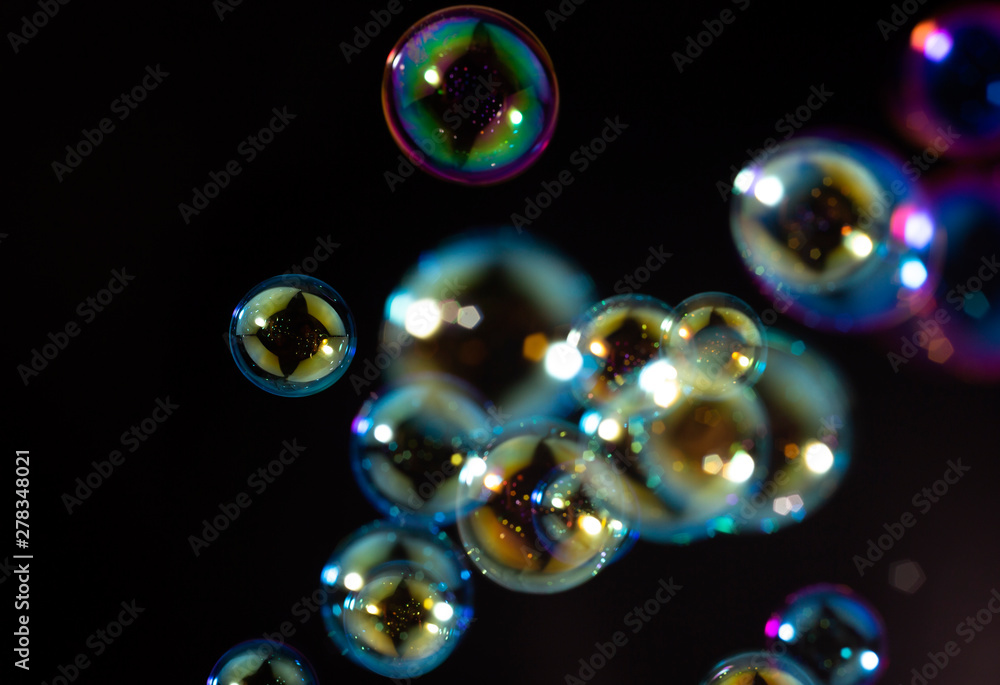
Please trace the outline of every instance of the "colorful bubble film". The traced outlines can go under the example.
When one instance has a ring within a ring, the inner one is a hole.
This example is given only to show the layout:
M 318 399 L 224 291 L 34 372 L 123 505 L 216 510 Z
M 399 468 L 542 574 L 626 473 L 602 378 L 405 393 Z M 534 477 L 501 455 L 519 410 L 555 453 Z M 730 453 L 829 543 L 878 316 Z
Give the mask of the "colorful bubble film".
M 914 158 L 913 163 L 923 171 L 941 155 L 987 157 L 1000 152 L 1000 6 L 985 3 L 949 10 L 919 22 L 912 28 L 908 48 L 902 61 L 899 96 L 892 101 L 898 129 L 926 150 Z
M 703 681 L 701 685 L 821 685 L 812 679 L 794 661 L 766 652 L 750 652 L 736 655 L 717 664 L 711 671 L 709 676 Z
M 927 301 L 938 282 L 945 244 L 944 232 L 936 226 L 924 197 L 902 170 L 902 164 L 869 145 L 826 138 L 810 138 L 782 144 L 767 161 L 744 168 L 735 178 L 731 220 L 734 239 L 744 262 L 765 293 L 774 296 L 782 311 L 813 327 L 849 332 L 884 327 L 907 319 Z
M 556 122 L 559 101 L 558 88 L 550 58 L 537 38 L 519 21 L 497 10 L 469 5 L 444 9 L 424 17 L 405 32 L 387 58 L 382 91 L 383 110 L 392 135 L 401 149 L 427 172 L 445 180 L 474 185 L 498 183 L 522 172 L 540 156 L 551 138 Z
M 584 583 L 603 569 L 631 539 L 635 511 L 634 497 L 623 480 L 587 451 L 587 444 L 573 425 L 553 419 L 535 418 L 508 422 L 499 437 L 484 449 L 480 460 L 469 459 L 460 479 L 465 490 L 461 498 L 474 500 L 479 506 L 458 519 L 458 531 L 468 556 L 485 577 L 506 588 L 528 593 L 545 594 L 565 591 Z
M 417 677 L 437 667 L 452 651 L 473 618 L 471 575 L 463 556 L 445 533 L 425 528 L 406 528 L 388 521 L 376 521 L 357 530 L 338 545 L 321 572 L 321 581 L 328 598 L 322 609 L 327 634 L 340 651 L 364 667 L 390 677 Z M 433 622 L 436 628 L 425 627 Z
M 352 423 L 351 462 L 357 479 L 368 499 L 385 516 L 427 524 L 451 524 L 467 504 L 458 501 L 459 475 L 470 455 L 475 456 L 492 436 L 490 418 L 482 402 L 474 399 L 475 392 L 456 379 L 440 375 L 426 375 L 386 389 L 376 398 L 366 401 Z
M 888 653 L 883 622 L 877 611 L 847 586 L 822 584 L 806 588 L 789 597 L 784 607 L 776 612 L 766 623 L 765 632 L 771 648 L 787 646 L 788 654 L 810 671 L 817 683 L 828 685 L 867 685 L 876 681 L 887 667 Z
M 554 248 L 513 231 L 493 230 L 462 236 L 422 256 L 417 265 L 407 272 L 386 301 L 381 344 L 395 359 L 385 371 L 390 381 L 421 372 L 447 373 L 469 383 L 507 415 L 564 414 L 572 410 L 564 383 L 565 359 L 560 355 L 572 321 L 595 299 L 591 278 Z
M 743 301 L 726 293 L 708 292 L 690 297 L 678 304 L 676 310 L 664 325 L 667 343 L 660 351 L 677 373 L 678 380 L 684 389 L 707 398 L 721 398 L 753 385 L 764 371 L 767 355 L 767 347 L 763 324 L 755 312 Z
M 932 299 L 901 328 L 886 336 L 889 347 L 886 357 L 895 372 L 911 367 L 911 361 L 930 363 L 967 381 L 981 383 L 1000 380 L 1000 246 L 1000 184 L 978 176 L 963 175 L 943 182 L 934 187 L 932 211 L 935 221 L 948 233 L 948 248 L 941 281 Z
M 252 640 L 240 644 L 227 651 L 214 666 L 207 680 L 207 685 L 318 685 L 319 681 L 312 667 L 303 655 L 290 646 L 266 640 Z
M 330 285 L 310 276 L 289 274 L 269 279 L 257 285 L 242 299 L 233 312 L 229 330 L 230 349 L 238 368 L 255 385 L 276 395 L 298 397 L 315 394 L 335 383 L 346 371 L 354 355 L 357 341 L 353 316 L 343 299 Z

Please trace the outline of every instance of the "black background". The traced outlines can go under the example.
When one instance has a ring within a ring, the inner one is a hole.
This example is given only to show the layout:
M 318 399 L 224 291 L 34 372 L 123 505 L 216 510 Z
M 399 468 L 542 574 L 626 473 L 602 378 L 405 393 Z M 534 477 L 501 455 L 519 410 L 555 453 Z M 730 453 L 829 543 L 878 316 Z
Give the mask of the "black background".
M 751 2 L 746 12 L 726 0 L 707 3 L 586 2 L 553 29 L 544 14 L 558 2 L 496 2 L 535 31 L 553 58 L 563 96 L 559 124 L 549 149 L 527 173 L 498 187 L 466 188 L 417 174 L 390 193 L 383 174 L 399 164 L 378 100 L 385 57 L 402 31 L 439 4 L 412 1 L 348 64 L 339 46 L 386 3 L 281 3 L 247 0 L 220 18 L 211 2 L 126 4 L 69 2 L 16 55 L 5 40 L 3 56 L 10 222 L 1 230 L 0 265 L 7 281 L 5 439 L 12 450 L 31 450 L 31 676 L 16 670 L 17 682 L 48 682 L 80 652 L 91 658 L 77 683 L 200 683 L 228 647 L 293 622 L 291 642 L 311 658 L 323 683 L 383 681 L 333 653 L 317 613 L 302 624 L 294 605 L 317 588 L 319 571 L 337 541 L 377 515 L 357 491 L 347 461 L 349 425 L 362 400 L 347 381 L 306 399 L 276 398 L 249 385 L 232 362 L 224 337 L 232 307 L 252 285 L 301 263 L 327 235 L 340 246 L 313 274 L 338 288 L 355 313 L 360 341 L 355 365 L 374 356 L 384 298 L 422 249 L 476 225 L 502 223 L 568 165 L 571 153 L 600 133 L 605 117 L 619 117 L 629 128 L 530 228 L 577 259 L 605 295 L 659 245 L 674 255 L 643 290 L 673 303 L 705 289 L 729 291 L 765 310 L 730 241 L 728 211 L 715 186 L 775 133 L 775 122 L 822 84 L 834 94 L 808 125 L 854 127 L 908 155 L 916 152 L 894 132 L 884 111 L 894 61 L 907 46 L 907 29 L 932 13 L 933 2 L 886 40 L 875 23 L 891 15 L 890 3 L 868 3 L 863 10 L 835 4 Z M 762 624 L 787 593 L 817 581 L 847 582 L 879 607 L 889 627 L 891 667 L 883 682 L 896 684 L 952 639 L 962 648 L 939 682 L 970 683 L 993 670 L 1000 626 L 991 625 L 967 646 L 955 635 L 956 624 L 983 608 L 1000 579 L 996 387 L 966 385 L 911 363 L 894 374 L 877 339 L 819 333 L 782 321 L 838 360 L 853 391 L 856 447 L 851 471 L 836 499 L 804 524 L 772 536 L 717 539 L 682 548 L 641 544 L 622 562 L 579 589 L 549 597 L 517 595 L 478 581 L 476 622 L 455 654 L 425 682 L 469 680 L 560 683 L 617 630 L 627 631 L 630 642 L 595 676 L 594 683 L 637 679 L 693 684 L 724 656 L 763 645 Z M 910 499 L 960 457 L 973 469 L 863 578 L 851 559 L 913 506 Z M 297 118 L 199 215 L 184 223 L 177 208 L 232 158 L 240 142 L 268 123 L 272 108 L 287 107 Z M 194 556 L 187 540 L 294 438 L 308 449 L 209 548 Z M 69 515 L 61 497 L 121 444 L 120 437 L 167 397 L 180 407 Z M 670 56 L 728 7 L 737 19 L 681 74 Z M 82 330 L 27 386 L 15 369 L 73 320 Z M 51 166 L 106 116 L 116 127 L 73 172 L 58 180 Z M 635 636 L 622 622 L 627 612 L 652 597 L 662 577 L 684 588 Z M 122 122 L 110 104 L 158 64 L 169 76 Z M 98 657 L 87 641 L 133 599 L 145 611 Z M 105 286 L 115 268 L 135 279 L 89 323 L 76 310 Z M 915 595 L 900 593 L 887 582 L 891 561 L 919 560 L 928 579 Z M 0 29 L 14 31 L 36 3 L 6 2 Z

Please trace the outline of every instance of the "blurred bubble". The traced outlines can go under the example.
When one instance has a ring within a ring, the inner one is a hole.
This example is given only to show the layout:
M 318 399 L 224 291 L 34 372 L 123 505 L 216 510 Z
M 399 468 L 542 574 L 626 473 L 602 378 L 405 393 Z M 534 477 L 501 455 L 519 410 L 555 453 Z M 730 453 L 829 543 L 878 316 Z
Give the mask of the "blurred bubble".
M 666 345 L 661 347 L 661 353 L 675 369 L 682 387 L 706 398 L 720 398 L 737 392 L 740 388 L 753 386 L 764 370 L 767 356 L 767 345 L 763 324 L 758 316 L 746 303 L 732 295 L 716 292 L 707 292 L 694 295 L 679 303 L 673 315 L 664 322 Z
M 443 580 L 426 568 L 408 561 L 392 561 L 373 568 L 362 587 L 350 593 L 344 602 L 344 629 L 353 658 L 371 671 L 390 678 L 410 678 L 425 674 L 440 665 L 454 650 L 468 625 L 472 610 Z
M 270 641 L 257 639 L 245 642 L 233 647 L 222 656 L 211 671 L 207 681 L 209 685 L 283 685 L 294 683 L 301 685 L 319 685 L 318 677 L 306 658 L 291 646 Z
M 617 474 L 598 463 L 573 425 L 553 419 L 535 418 L 509 421 L 500 436 L 484 450 L 481 464 L 468 463 L 461 477 L 467 492 L 462 496 L 475 500 L 480 506 L 458 520 L 459 533 L 470 560 L 492 581 L 510 590 L 543 594 L 559 592 L 576 587 L 600 572 L 632 538 L 633 523 L 624 516 L 633 506 L 630 493 Z
M 1000 380 L 1000 230 L 1000 184 L 964 174 L 935 186 L 933 197 L 933 218 L 949 235 L 942 280 L 933 297 L 903 329 L 886 336 L 889 343 L 888 362 L 897 373 L 913 359 L 931 362 L 967 381 L 988 383 Z
M 420 163 L 416 166 L 441 179 L 470 184 L 489 184 L 506 180 L 530 166 L 546 148 L 555 128 L 559 100 L 557 82 L 549 56 L 535 35 L 514 17 L 486 7 L 465 5 L 439 10 L 421 19 L 404 33 L 387 58 L 382 89 L 383 110 L 392 135 L 405 154 Z
M 850 331 L 884 327 L 908 318 L 927 301 L 938 281 L 946 234 L 936 227 L 917 188 L 904 174 L 900 163 L 872 147 L 858 142 L 813 138 L 782 144 L 767 161 L 747 167 L 735 178 L 732 226 L 735 242 L 747 267 L 767 294 L 780 296 L 787 305 L 787 313 L 812 327 Z
M 451 374 L 473 385 L 508 416 L 553 412 L 560 398 L 567 397 L 564 380 L 552 375 L 550 366 L 568 363 L 560 358 L 546 359 L 550 347 L 564 342 L 573 318 L 594 300 L 592 280 L 564 256 L 548 246 L 511 230 L 465 235 L 421 256 L 419 263 L 406 274 L 387 299 L 382 334 L 383 346 L 398 358 L 386 364 L 386 372 L 393 380 L 415 372 L 433 371 Z M 462 311 L 476 310 L 474 319 L 459 320 Z M 558 411 L 567 412 L 572 408 L 567 401 Z
M 673 384 L 673 392 L 666 385 L 677 377 L 664 361 L 658 369 L 649 369 L 650 362 L 660 360 L 660 349 L 667 337 L 664 327 L 673 311 L 665 302 L 646 295 L 627 294 L 603 300 L 590 306 L 574 324 L 567 338 L 567 343 L 574 346 L 581 358 L 580 368 L 574 376 L 572 385 L 575 397 L 583 404 L 601 405 L 638 388 L 642 393 L 633 393 L 642 397 L 655 395 L 667 405 L 672 404 L 678 393 L 677 384 Z
M 357 341 L 353 317 L 342 297 L 329 285 L 313 277 L 294 274 L 286 274 L 262 282 L 249 291 L 236 307 L 232 315 L 229 332 L 230 349 L 238 368 L 253 384 L 273 394 L 291 397 L 312 395 L 329 387 L 345 373 L 354 355 Z
M 391 386 L 374 399 L 366 401 L 352 423 L 351 462 L 356 478 L 364 494 L 381 513 L 395 519 L 420 525 L 454 523 L 458 493 L 458 476 L 470 452 L 474 454 L 492 437 L 490 420 L 482 401 L 475 399 L 475 392 L 456 379 L 438 374 L 427 374 Z M 463 503 L 458 503 L 458 510 L 463 510 Z
M 321 572 L 321 584 L 328 597 L 321 610 L 328 635 L 341 652 L 367 668 L 391 677 L 416 677 L 438 666 L 454 648 L 455 643 L 473 619 L 471 574 L 462 554 L 445 533 L 426 529 L 406 528 L 388 521 L 376 521 L 360 528 L 339 543 Z M 446 641 L 430 636 L 389 636 L 393 647 L 370 631 L 381 632 L 375 625 L 363 622 L 355 612 L 359 604 L 391 607 L 408 615 L 392 618 L 391 626 L 383 621 L 383 629 L 397 630 L 413 619 L 411 600 L 403 596 L 412 589 L 416 595 L 427 592 L 425 599 L 447 601 L 456 618 L 440 625 L 447 628 Z M 392 599 L 389 590 L 399 590 L 399 597 Z
M 701 685 L 817 685 L 801 667 L 792 660 L 779 655 L 763 652 L 748 652 L 733 656 L 720 662 L 710 670 L 710 674 Z
M 767 369 L 754 388 L 770 417 L 771 447 L 769 455 L 764 460 L 766 479 L 756 485 L 752 494 L 742 496 L 725 521 L 719 521 L 719 529 L 726 532 L 756 532 L 771 533 L 802 520 L 816 511 L 832 496 L 842 482 L 850 463 L 850 411 L 849 400 L 838 370 L 816 350 L 786 333 L 773 328 L 769 332 L 769 352 Z
M 948 10 L 920 22 L 913 27 L 898 77 L 899 93 L 891 103 L 898 129 L 926 150 L 914 157 L 915 168 L 924 171 L 942 155 L 987 157 L 1000 153 L 1000 8 L 995 4 L 979 4 Z
M 926 580 L 926 576 L 921 566 L 917 562 L 910 560 L 893 562 L 890 566 L 889 573 L 889 582 L 891 586 L 898 590 L 907 594 L 913 594 L 923 585 Z
M 637 409 L 630 406 L 623 411 L 611 406 L 590 410 L 581 419 L 581 430 L 590 437 L 589 449 L 619 474 L 634 491 L 637 501 L 642 538 L 654 542 L 685 544 L 714 534 L 720 525 L 728 529 L 729 512 L 740 500 L 753 494 L 755 485 L 765 476 L 770 448 L 769 420 L 763 405 L 753 390 L 746 388 L 726 398 L 713 400 L 692 395 L 666 409 L 649 405 Z
M 809 670 L 816 681 L 825 685 L 866 685 L 876 682 L 887 668 L 888 656 L 884 624 L 878 612 L 866 601 L 846 586 L 819 584 L 804 589 L 787 598 L 785 606 L 772 615 L 764 628 L 771 649 L 786 645 L 788 654 Z

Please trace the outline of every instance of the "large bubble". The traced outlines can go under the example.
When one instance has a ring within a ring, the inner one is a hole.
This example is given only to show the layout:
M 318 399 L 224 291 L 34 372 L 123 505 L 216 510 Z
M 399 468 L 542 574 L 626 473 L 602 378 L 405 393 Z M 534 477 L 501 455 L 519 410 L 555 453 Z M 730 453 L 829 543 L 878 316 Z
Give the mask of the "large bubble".
M 767 161 L 744 168 L 735 178 L 732 211 L 732 229 L 736 244 L 747 267 L 767 294 L 780 296 L 789 314 L 812 327 L 850 331 L 884 327 L 908 318 L 928 300 L 938 280 L 945 239 L 943 232 L 937 227 L 920 192 L 902 170 L 902 164 L 868 145 L 831 139 L 811 138 L 782 144 Z
M 766 652 L 747 652 L 736 655 L 720 662 L 712 668 L 707 678 L 703 681 L 701 685 L 819 685 L 795 662 L 788 658 Z

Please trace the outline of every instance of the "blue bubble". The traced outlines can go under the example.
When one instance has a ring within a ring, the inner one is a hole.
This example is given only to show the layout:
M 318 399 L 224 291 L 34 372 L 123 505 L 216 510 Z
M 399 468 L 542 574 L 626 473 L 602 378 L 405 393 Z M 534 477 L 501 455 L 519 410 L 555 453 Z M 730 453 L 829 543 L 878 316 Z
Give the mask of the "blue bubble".
M 292 647 L 265 640 L 250 640 L 234 647 L 225 653 L 215 665 L 208 677 L 207 685 L 318 685 L 319 681 L 314 670 L 305 657 Z
M 289 397 L 300 397 L 315 394 L 331 386 L 345 373 L 354 355 L 357 342 L 354 319 L 342 297 L 329 285 L 313 277 L 289 274 L 265 280 L 249 291 L 234 309 L 229 330 L 229 345 L 238 368 L 253 384 L 273 394 Z

